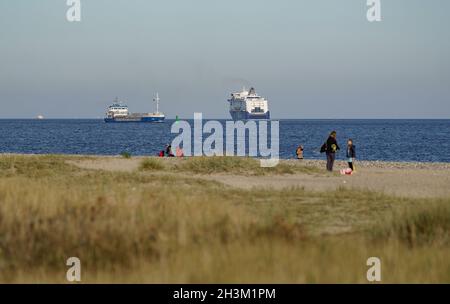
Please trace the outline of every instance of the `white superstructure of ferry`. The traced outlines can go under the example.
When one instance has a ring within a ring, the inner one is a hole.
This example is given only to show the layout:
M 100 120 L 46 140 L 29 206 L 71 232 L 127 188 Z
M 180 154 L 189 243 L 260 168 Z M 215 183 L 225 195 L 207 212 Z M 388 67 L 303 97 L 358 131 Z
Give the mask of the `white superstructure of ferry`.
M 231 97 L 228 101 L 230 105 L 230 113 L 233 120 L 242 120 L 265 119 L 270 119 L 270 113 L 268 105 L 268 100 L 261 96 L 257 94 L 254 88 L 250 88 L 248 91 L 244 88 L 241 92 L 232 93 Z

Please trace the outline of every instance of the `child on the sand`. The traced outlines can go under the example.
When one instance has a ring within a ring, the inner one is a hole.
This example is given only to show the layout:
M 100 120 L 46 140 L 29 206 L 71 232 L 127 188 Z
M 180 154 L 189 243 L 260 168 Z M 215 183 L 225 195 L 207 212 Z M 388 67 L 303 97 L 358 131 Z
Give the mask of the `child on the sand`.
M 356 152 L 355 147 L 353 144 L 353 140 L 351 139 L 349 139 L 347 143 L 347 151 L 346 156 L 348 160 L 348 164 L 350 169 L 353 171 L 354 171 L 354 162 L 356 158 Z

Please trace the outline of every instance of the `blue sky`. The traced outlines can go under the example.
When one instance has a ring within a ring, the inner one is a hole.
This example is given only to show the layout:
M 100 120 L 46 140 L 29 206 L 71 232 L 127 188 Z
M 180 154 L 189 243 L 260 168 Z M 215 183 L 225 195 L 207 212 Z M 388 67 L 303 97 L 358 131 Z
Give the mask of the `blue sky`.
M 66 0 L 0 0 L 0 118 L 28 118 L 41 114 L 50 118 L 87 118 L 103 116 L 106 108 L 116 95 L 126 101 L 132 111 L 153 111 L 152 95 L 158 91 L 161 97 L 161 109 L 169 116 L 192 117 L 195 110 L 210 118 L 229 118 L 227 96 L 245 86 L 254 85 L 258 92 L 269 99 L 272 118 L 450 118 L 450 18 L 450 0 L 382 0 L 382 23 L 369 23 L 366 19 L 366 0 L 271 0 L 180 0 L 162 1 L 140 0 L 82 0 L 82 23 L 66 22 Z

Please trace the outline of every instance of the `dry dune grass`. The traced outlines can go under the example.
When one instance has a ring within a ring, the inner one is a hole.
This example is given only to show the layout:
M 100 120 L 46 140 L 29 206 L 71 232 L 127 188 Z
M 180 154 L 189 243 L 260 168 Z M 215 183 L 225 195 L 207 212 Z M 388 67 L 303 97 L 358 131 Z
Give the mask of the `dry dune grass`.
M 147 158 L 141 161 L 140 166 L 141 170 L 153 171 L 164 170 L 174 172 L 183 172 L 191 174 L 211 174 L 230 173 L 244 175 L 257 175 L 255 176 L 271 174 L 292 174 L 295 172 L 293 167 L 285 164 L 280 164 L 276 167 L 262 168 L 259 161 L 255 159 L 246 157 L 189 157 L 191 158 L 177 159 L 173 159 L 175 164 L 168 165 L 167 159 L 153 158 Z M 313 172 L 314 169 L 307 168 L 306 170 Z
M 198 174 L 230 173 L 245 175 L 283 174 L 291 174 L 295 173 L 291 166 L 280 164 L 274 167 L 262 168 L 259 161 L 255 159 L 246 157 L 197 157 L 193 158 L 189 158 L 180 165 L 175 168 L 182 171 L 192 172 Z
M 312 192 L 296 187 L 280 190 L 263 188 L 250 190 L 234 188 L 218 182 L 189 176 L 190 169 L 199 172 L 223 172 L 227 160 L 217 159 L 188 162 L 183 167 L 167 169 L 167 165 L 156 160 L 142 162 L 141 168 L 128 172 L 114 172 L 83 169 L 67 163 L 67 156 L 0 156 L 0 282 L 64 282 L 66 269 L 65 262 L 69 256 L 78 256 L 82 261 L 82 282 L 218 283 L 261 282 L 274 283 L 365 282 L 366 261 L 369 256 L 379 256 L 383 262 L 383 282 L 450 282 L 450 247 L 448 233 L 450 218 L 450 199 L 421 199 L 399 198 L 374 192 L 341 189 L 325 192 Z M 247 164 L 237 160 L 237 171 Z
M 438 200 L 425 204 L 420 204 L 413 208 L 410 206 L 397 210 L 392 214 L 378 223 L 378 227 L 375 227 L 373 234 L 376 238 L 391 239 L 399 240 L 407 244 L 411 247 L 432 245 L 445 246 L 450 246 L 450 205 L 448 200 Z

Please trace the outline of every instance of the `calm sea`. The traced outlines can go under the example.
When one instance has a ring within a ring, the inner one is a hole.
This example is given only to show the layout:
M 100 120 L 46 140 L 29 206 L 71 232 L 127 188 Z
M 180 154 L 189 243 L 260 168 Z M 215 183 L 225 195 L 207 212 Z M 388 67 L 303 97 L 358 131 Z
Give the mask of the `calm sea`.
M 295 157 L 295 148 L 300 144 L 305 147 L 304 157 L 315 159 L 325 157 L 319 153 L 319 149 L 331 130 L 337 130 L 340 147 L 345 147 L 346 139 L 352 138 L 357 148 L 357 158 L 365 160 L 400 161 L 441 162 L 450 162 L 450 120 L 281 120 L 280 125 L 280 156 L 286 159 Z M 169 133 L 174 120 L 169 120 L 162 124 L 129 123 L 123 124 L 107 124 L 98 119 L 80 120 L 0 120 L 0 153 L 69 154 L 115 155 L 125 152 L 135 155 L 155 155 L 177 135 Z M 338 159 L 345 159 L 345 149 L 339 153 Z

